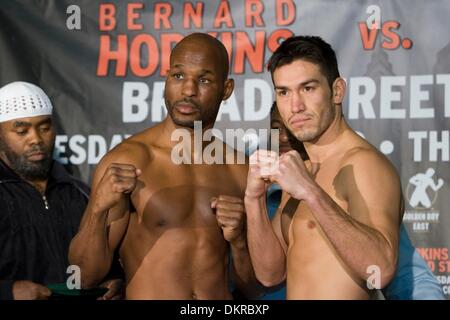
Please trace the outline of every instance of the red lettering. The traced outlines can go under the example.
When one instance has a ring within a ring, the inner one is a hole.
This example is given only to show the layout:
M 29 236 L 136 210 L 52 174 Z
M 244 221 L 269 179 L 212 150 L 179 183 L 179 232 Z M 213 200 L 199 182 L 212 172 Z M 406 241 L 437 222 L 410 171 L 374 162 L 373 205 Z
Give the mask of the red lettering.
M 417 250 L 422 257 L 426 260 L 448 260 L 448 248 L 417 248 Z
M 441 248 L 442 250 L 441 255 L 441 259 L 444 260 L 449 260 L 448 249 L 449 248 Z
M 264 10 L 264 6 L 261 2 L 260 0 L 246 0 L 245 5 L 245 11 L 246 21 L 245 23 L 247 27 L 254 27 L 254 22 L 256 22 L 256 26 L 260 27 L 265 25 L 261 16 Z
M 142 30 L 144 25 L 140 24 L 136 24 L 135 21 L 136 19 L 140 19 L 140 13 L 135 12 L 136 9 L 143 9 L 144 5 L 143 3 L 129 3 L 127 6 L 127 26 L 128 30 Z
M 427 254 L 427 249 L 425 248 L 416 248 L 417 252 L 422 256 L 424 260 L 430 260 Z
M 114 4 L 107 3 L 105 4 L 100 4 L 99 11 L 99 27 L 100 31 L 109 31 L 114 30 L 116 25 L 116 21 L 115 17 L 116 9 Z
M 145 77 L 150 75 L 154 73 L 159 63 L 159 54 L 157 42 L 155 40 L 151 35 L 147 34 L 138 34 L 133 40 L 130 49 L 130 68 L 134 75 L 141 77 Z M 148 62 L 146 67 L 141 66 L 142 57 L 141 52 L 141 48 L 144 44 L 147 49 Z
M 218 7 L 216 15 L 214 21 L 214 28 L 221 28 L 223 23 L 225 26 L 229 28 L 233 28 L 234 24 L 233 20 L 232 19 L 231 12 L 228 1 L 224 0 L 222 0 Z
M 284 26 L 292 24 L 294 22 L 296 15 L 296 9 L 294 1 L 290 0 L 277 0 L 276 5 L 276 24 L 279 26 Z M 285 11 L 285 7 L 286 8 L 287 16 L 284 15 Z
M 202 23 L 203 13 L 204 3 L 202 2 L 197 2 L 194 10 L 193 4 L 188 2 L 184 4 L 183 24 L 183 28 L 188 29 L 191 27 L 191 22 L 197 28 L 202 28 Z
M 359 22 L 358 24 L 361 38 L 364 50 L 373 50 L 376 40 L 378 33 L 378 29 L 373 28 L 368 28 L 366 23 L 364 22 Z
M 271 34 L 268 39 L 268 47 L 271 52 L 275 52 L 275 51 L 279 46 L 281 42 L 280 40 L 283 39 L 287 39 L 293 36 L 293 32 L 287 29 L 278 29 L 271 33 Z
M 253 72 L 259 73 L 263 71 L 264 46 L 265 38 L 265 31 L 255 31 L 255 47 L 253 47 L 248 35 L 246 32 L 238 31 L 236 34 L 236 40 L 235 59 L 234 72 L 238 74 L 244 73 L 245 65 L 245 59 L 247 56 L 247 60 L 252 68 Z
M 115 76 L 123 77 L 126 73 L 127 53 L 127 35 L 117 35 L 117 50 L 111 50 L 111 39 L 109 35 L 101 35 L 100 38 L 99 61 L 98 60 L 97 76 L 108 76 L 108 71 L 109 61 L 116 61 L 116 65 Z
M 154 7 L 154 27 L 157 31 L 161 29 L 161 23 L 165 29 L 171 29 L 172 27 L 169 18 L 171 16 L 173 9 L 171 4 L 169 3 L 156 3 Z
M 401 40 L 399 35 L 391 30 L 396 30 L 400 27 L 400 23 L 396 21 L 388 21 L 384 23 L 383 22 L 382 31 L 383 35 L 388 39 L 391 41 L 386 41 L 385 39 L 382 43 L 382 47 L 385 49 L 392 50 L 398 48 Z
M 440 261 L 439 264 L 439 268 L 438 266 L 439 272 L 443 273 L 450 272 L 450 261 Z

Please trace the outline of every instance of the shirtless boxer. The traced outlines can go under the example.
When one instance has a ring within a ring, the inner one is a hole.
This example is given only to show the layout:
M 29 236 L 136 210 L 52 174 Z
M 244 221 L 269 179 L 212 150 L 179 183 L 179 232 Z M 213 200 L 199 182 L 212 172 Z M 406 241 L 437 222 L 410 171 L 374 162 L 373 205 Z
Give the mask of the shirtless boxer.
M 258 151 L 251 156 L 245 199 L 249 250 L 257 279 L 266 286 L 272 286 L 286 279 L 287 285 L 287 299 L 368 299 L 370 294 L 369 285 L 383 287 L 388 284 L 396 270 L 399 226 L 403 210 L 403 204 L 399 177 L 391 163 L 379 152 L 350 128 L 343 117 L 342 104 L 346 88 L 345 82 L 339 75 L 335 54 L 331 47 L 320 38 L 300 36 L 291 38 L 282 43 L 270 59 L 269 66 L 276 93 L 276 101 L 283 121 L 296 138 L 303 142 L 310 160 L 304 163 L 296 151 L 290 151 L 278 157 L 272 152 Z M 281 205 L 271 223 L 266 213 L 265 192 L 269 182 L 277 182 L 283 190 Z
M 109 269 L 114 250 L 118 249 L 126 276 L 126 299 L 230 299 L 229 282 L 229 263 L 228 244 L 230 245 L 235 282 L 241 288 L 255 280 L 246 243 L 244 208 L 243 202 L 248 165 L 218 164 L 175 164 L 171 158 L 172 148 L 179 143 L 170 139 L 175 129 L 186 129 L 193 135 L 194 121 L 202 121 L 203 131 L 213 127 L 221 102 L 231 95 L 234 85 L 233 80 L 228 78 L 229 61 L 225 47 L 217 40 L 209 35 L 197 33 L 184 38 L 172 51 L 165 87 L 165 99 L 168 115 L 163 122 L 131 137 L 109 152 L 98 165 L 94 174 L 91 199 L 83 218 L 80 230 L 72 242 L 70 250 L 70 262 L 81 267 L 82 286 L 89 287 L 95 285 Z

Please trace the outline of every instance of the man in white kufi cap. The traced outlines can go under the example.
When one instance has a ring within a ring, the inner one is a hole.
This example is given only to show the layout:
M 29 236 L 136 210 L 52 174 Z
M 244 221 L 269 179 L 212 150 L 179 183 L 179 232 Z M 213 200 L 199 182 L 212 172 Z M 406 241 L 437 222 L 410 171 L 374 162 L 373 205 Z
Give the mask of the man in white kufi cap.
M 42 89 L 33 84 L 25 82 L 13 82 L 6 85 L 0 89 L 0 122 L 3 122 L 20 118 L 33 117 L 47 115 L 51 115 L 53 107 L 48 97 Z
M 32 184 L 42 193 L 45 189 L 46 181 L 52 160 L 52 156 L 55 134 L 53 130 L 51 117 L 53 108 L 49 98 L 42 89 L 30 83 L 24 82 L 13 82 L 6 85 L 0 89 L 0 159 L 3 161 L 20 176 Z
M 47 95 L 38 86 L 25 82 L 13 82 L 0 88 L 0 257 L 0 299 L 46 299 L 50 297 L 53 284 L 66 283 L 68 262 L 67 254 L 70 243 L 76 231 L 88 201 L 89 188 L 69 175 L 61 165 L 52 159 L 55 136 L 52 123 L 52 105 Z M 109 290 L 103 298 L 111 298 L 116 290 Z M 109 281 L 106 285 L 119 282 Z

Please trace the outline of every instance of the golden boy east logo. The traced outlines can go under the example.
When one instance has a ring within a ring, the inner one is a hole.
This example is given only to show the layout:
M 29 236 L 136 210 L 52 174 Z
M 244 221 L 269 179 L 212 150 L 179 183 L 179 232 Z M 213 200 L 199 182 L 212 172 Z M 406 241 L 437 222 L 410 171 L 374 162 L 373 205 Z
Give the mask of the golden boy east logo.
M 416 232 L 426 232 L 430 230 L 430 223 L 439 223 L 439 217 L 440 213 L 436 210 L 434 206 L 438 198 L 439 191 L 444 184 L 444 180 L 438 177 L 434 168 L 429 168 L 424 172 L 420 172 L 410 177 L 405 193 L 407 209 L 404 216 L 403 221 L 412 224 L 412 230 Z

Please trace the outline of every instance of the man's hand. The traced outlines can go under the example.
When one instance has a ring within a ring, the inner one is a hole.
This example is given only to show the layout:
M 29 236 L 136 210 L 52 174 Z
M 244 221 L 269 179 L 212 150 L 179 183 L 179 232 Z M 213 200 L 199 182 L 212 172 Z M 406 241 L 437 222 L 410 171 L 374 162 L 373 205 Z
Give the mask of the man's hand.
M 130 164 L 111 163 L 106 170 L 98 186 L 94 195 L 94 207 L 97 212 L 104 212 L 117 205 L 119 201 L 133 192 L 137 184 L 137 178 L 141 175 L 141 170 Z
M 311 171 L 307 169 L 300 155 L 297 151 L 292 150 L 280 156 L 277 167 L 269 173 L 269 178 L 272 182 L 276 182 L 280 185 L 282 189 L 295 199 L 301 200 L 305 199 L 310 193 L 312 187 L 316 186 L 316 182 L 314 181 L 313 176 L 318 167 L 312 166 Z
M 100 287 L 108 288 L 108 290 L 103 296 L 98 298 L 97 300 L 119 300 L 124 298 L 124 293 L 125 289 L 124 282 L 122 279 L 114 279 L 106 281 L 104 283 L 100 284 Z
M 221 195 L 217 198 L 211 198 L 211 208 L 215 210 L 216 219 L 220 228 L 222 229 L 225 240 L 232 244 L 238 241 L 245 240 L 245 232 L 244 228 L 245 222 L 245 209 L 244 204 L 242 199 L 236 197 Z
M 278 161 L 278 156 L 275 152 L 266 150 L 257 150 L 250 156 L 249 161 L 250 162 L 247 180 L 247 185 L 245 193 L 246 197 L 257 198 L 265 197 L 266 191 L 269 184 L 269 178 L 270 174 L 274 171 Z
M 12 289 L 13 296 L 14 300 L 47 300 L 51 294 L 51 290 L 44 286 L 27 280 L 20 280 L 14 282 Z

